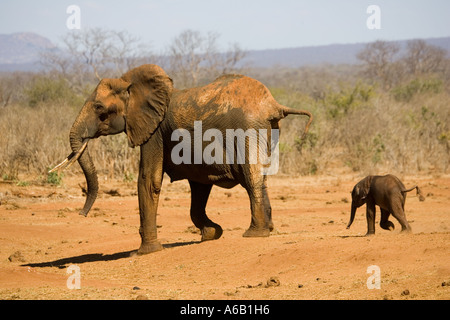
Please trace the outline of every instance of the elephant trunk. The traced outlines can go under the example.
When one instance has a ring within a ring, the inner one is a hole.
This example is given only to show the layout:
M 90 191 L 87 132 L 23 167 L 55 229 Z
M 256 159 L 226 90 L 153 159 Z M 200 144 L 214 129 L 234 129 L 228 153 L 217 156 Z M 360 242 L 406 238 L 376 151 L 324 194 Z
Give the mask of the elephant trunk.
M 87 215 L 95 201 L 98 193 L 98 180 L 96 170 L 94 165 L 86 146 L 88 139 L 86 138 L 83 139 L 83 128 L 87 128 L 76 120 L 70 132 L 70 143 L 73 153 L 77 153 L 84 148 L 86 148 L 78 157 L 78 161 L 81 167 L 86 179 L 87 185 L 87 195 L 85 203 L 83 209 L 80 211 L 80 215 L 88 216 Z
M 357 207 L 352 201 L 351 212 L 350 220 L 346 228 L 349 229 L 351 225 L 353 222 L 355 215 Z

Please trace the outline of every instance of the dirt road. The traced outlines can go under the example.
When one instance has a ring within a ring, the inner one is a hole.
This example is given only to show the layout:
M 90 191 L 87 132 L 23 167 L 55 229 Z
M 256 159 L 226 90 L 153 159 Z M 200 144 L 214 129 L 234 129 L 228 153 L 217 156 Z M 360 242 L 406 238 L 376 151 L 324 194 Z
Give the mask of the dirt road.
M 277 176 L 268 178 L 275 229 L 269 238 L 243 238 L 242 234 L 250 223 L 249 201 L 245 190 L 239 187 L 229 190 L 214 187 L 207 208 L 208 215 L 225 230 L 221 239 L 202 243 L 189 217 L 190 194 L 187 181 L 172 183 L 165 180 L 160 199 L 158 221 L 158 235 L 165 249 L 145 256 L 129 256 L 140 245 L 138 207 L 135 183 L 101 181 L 100 196 L 87 218 L 77 215 L 84 202 L 79 183 L 84 183 L 84 177 L 65 179 L 63 186 L 34 185 L 18 186 L 14 183 L 0 182 L 0 299 L 450 299 L 450 176 L 400 177 L 407 187 L 418 183 L 427 199 L 421 203 L 412 191 L 406 200 L 406 216 L 413 229 L 413 234 L 400 234 L 400 225 L 393 219 L 396 229 L 391 232 L 381 229 L 377 223 L 375 236 L 366 237 L 365 206 L 359 209 L 351 229 L 347 230 L 346 225 L 349 219 L 352 187 L 361 177 L 345 175 L 332 177 L 299 177 Z M 71 264 L 80 272 L 66 274 Z M 76 285 L 76 276 L 80 281 L 78 290 L 67 288 Z

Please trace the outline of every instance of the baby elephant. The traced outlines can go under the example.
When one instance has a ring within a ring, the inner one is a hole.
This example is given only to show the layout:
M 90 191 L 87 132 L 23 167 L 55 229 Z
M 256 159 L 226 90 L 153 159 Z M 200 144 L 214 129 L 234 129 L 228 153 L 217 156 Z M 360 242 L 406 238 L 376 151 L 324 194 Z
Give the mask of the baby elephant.
M 404 208 L 406 193 L 416 188 L 420 202 L 425 200 L 418 186 L 406 189 L 402 182 L 395 176 L 389 174 L 384 176 L 368 176 L 356 184 L 352 191 L 352 196 L 351 217 L 346 229 L 350 228 L 355 216 L 356 209 L 366 203 L 366 213 L 368 228 L 367 235 L 371 235 L 375 233 L 375 205 L 379 206 L 381 210 L 381 216 L 380 225 L 382 229 L 390 230 L 394 230 L 394 224 L 388 220 L 390 213 L 398 220 L 402 227 L 402 231 L 410 232 L 411 228 L 406 219 Z

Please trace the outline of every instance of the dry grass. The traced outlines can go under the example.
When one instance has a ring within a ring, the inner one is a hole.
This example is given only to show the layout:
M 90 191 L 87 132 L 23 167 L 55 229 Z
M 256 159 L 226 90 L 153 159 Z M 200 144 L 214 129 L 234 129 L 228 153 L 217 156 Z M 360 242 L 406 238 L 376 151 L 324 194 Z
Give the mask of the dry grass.
M 280 173 L 307 175 L 340 173 L 354 171 L 365 173 L 388 172 L 402 174 L 430 173 L 439 174 L 448 172 L 450 161 L 450 115 L 448 111 L 449 91 L 445 81 L 430 83 L 434 86 L 432 90 L 406 91 L 407 96 L 401 94 L 403 90 L 410 90 L 411 86 L 400 86 L 391 91 L 384 91 L 373 85 L 366 84 L 354 75 L 345 81 L 337 75 L 343 71 L 338 68 L 337 74 L 331 74 L 328 81 L 321 70 L 315 72 L 308 68 L 308 86 L 302 91 L 304 77 L 301 72 L 293 73 L 295 77 L 290 82 L 285 78 L 279 81 L 279 86 L 270 86 L 273 95 L 281 103 L 290 107 L 305 109 L 313 113 L 315 119 L 305 140 L 299 139 L 306 123 L 306 117 L 291 116 L 282 121 L 280 141 Z M 36 181 L 48 181 L 47 171 L 67 156 L 70 151 L 68 133 L 85 97 L 76 96 L 60 80 L 39 82 L 29 81 L 21 81 L 22 94 L 9 105 L 0 108 L 0 178 L 19 182 L 29 179 Z M 139 157 L 139 148 L 132 149 L 128 147 L 125 134 L 100 138 L 90 142 L 89 148 L 98 171 L 104 178 L 131 181 L 137 176 Z M 277 78 L 276 73 L 272 78 L 258 77 L 262 82 L 272 84 Z M 74 166 L 64 174 L 68 175 L 81 173 L 78 166 Z M 41 85 L 30 88 L 30 83 Z M 49 86 L 50 97 L 45 86 Z
M 31 178 L 37 182 L 46 182 L 48 178 L 48 170 L 61 161 L 70 153 L 69 131 L 78 112 L 76 108 L 66 105 L 56 105 L 50 104 L 33 107 L 18 105 L 13 105 L 0 109 L 0 147 L 2 151 L 0 155 L 0 177 L 4 180 L 10 180 L 23 183 Z M 129 148 L 124 134 L 116 136 L 104 137 L 92 141 L 89 145 L 90 152 L 99 173 L 107 178 L 116 179 L 133 180 L 136 174 L 139 154 L 139 150 Z M 63 173 L 70 175 L 82 172 L 76 165 Z
M 334 117 L 327 112 L 328 105 L 322 101 L 312 103 L 311 108 L 315 117 L 310 133 L 306 141 L 299 141 L 302 124 L 299 120 L 289 118 L 284 121 L 281 137 L 281 167 L 283 172 L 293 174 L 305 174 L 330 173 L 345 169 L 367 173 L 385 172 L 406 173 L 434 173 L 439 174 L 448 172 L 450 157 L 450 116 L 447 103 L 450 97 L 445 91 L 437 94 L 425 94 L 416 96 L 408 102 L 396 101 L 389 93 L 377 93 L 366 102 Z

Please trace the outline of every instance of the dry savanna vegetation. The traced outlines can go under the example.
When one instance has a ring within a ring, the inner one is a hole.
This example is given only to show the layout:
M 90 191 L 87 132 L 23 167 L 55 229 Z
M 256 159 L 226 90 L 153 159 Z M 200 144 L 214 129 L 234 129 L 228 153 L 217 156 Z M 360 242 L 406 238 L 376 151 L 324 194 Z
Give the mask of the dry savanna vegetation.
M 164 55 L 154 55 L 129 33 L 94 29 L 66 36 L 64 50 L 42 54 L 42 71 L 35 73 L 16 72 L 0 74 L 0 245 L 1 249 L 0 298 L 5 299 L 192 299 L 449 299 L 450 277 L 448 256 L 450 133 L 450 61 L 447 53 L 420 40 L 410 41 L 405 49 L 392 42 L 376 41 L 358 54 L 359 65 L 325 65 L 296 68 L 258 68 L 240 64 L 246 53 L 236 44 L 224 49 L 217 46 L 218 35 L 187 30 L 173 40 Z M 241 237 L 250 219 L 247 195 L 243 189 L 226 190 L 214 187 L 207 210 L 225 230 L 222 239 L 203 243 L 189 219 L 190 190 L 185 182 L 170 183 L 165 179 L 158 216 L 159 236 L 166 250 L 145 256 L 129 258 L 128 253 L 139 246 L 139 218 L 135 184 L 138 170 L 139 148 L 129 148 L 124 134 L 93 139 L 88 146 L 100 178 L 101 194 L 88 218 L 79 218 L 76 211 L 82 204 L 83 177 L 77 164 L 63 173 L 48 174 L 48 170 L 69 154 L 69 130 L 84 101 L 101 78 L 119 76 L 128 69 L 144 63 L 154 63 L 162 66 L 180 89 L 205 84 L 224 73 L 241 73 L 258 79 L 268 87 L 277 101 L 287 106 L 311 111 L 315 118 L 305 139 L 300 138 L 307 120 L 294 115 L 282 120 L 280 139 L 280 171 L 269 184 L 276 229 L 268 239 L 245 239 Z M 363 175 L 393 173 L 404 179 L 406 187 L 418 182 L 428 197 L 422 204 L 410 193 L 405 212 L 413 227 L 413 235 L 400 235 L 398 229 L 390 233 L 377 227 L 377 236 L 365 238 L 364 208 L 359 209 L 353 228 L 344 230 L 349 214 L 351 188 Z M 82 269 L 82 291 L 68 291 L 64 268 L 77 263 Z M 381 265 L 381 290 L 367 290 L 367 267 L 372 264 Z
M 276 99 L 286 106 L 305 109 L 313 112 L 314 122 L 306 139 L 300 139 L 304 121 L 292 116 L 283 121 L 280 147 L 281 173 L 305 175 L 318 175 L 344 171 L 371 173 L 379 172 L 444 174 L 448 172 L 450 152 L 450 114 L 448 110 L 450 69 L 446 51 L 426 45 L 422 40 L 411 41 L 401 56 L 397 44 L 379 41 L 369 44 L 358 56 L 362 63 L 358 65 L 329 65 L 289 69 L 283 68 L 259 69 L 237 65 L 246 54 L 236 45 L 225 54 L 219 54 L 216 43 L 217 35 L 211 34 L 205 36 L 193 31 L 183 32 L 168 48 L 169 55 L 163 58 L 150 55 L 144 59 L 137 51 L 137 40 L 125 33 L 109 33 L 94 29 L 77 38 L 72 33 L 66 40 L 68 54 L 50 52 L 43 55 L 42 62 L 46 67 L 45 72 L 3 74 L 0 80 L 0 148 L 0 175 L 5 180 L 47 180 L 46 170 L 64 157 L 68 149 L 68 131 L 84 101 L 101 77 L 118 77 L 129 68 L 144 63 L 154 63 L 162 65 L 173 79 L 176 87 L 182 88 L 205 84 L 221 74 L 230 72 L 241 73 L 254 77 L 267 85 Z M 124 135 L 97 139 L 92 146 L 97 167 L 108 177 L 129 180 L 136 176 L 138 151 L 127 149 Z M 110 49 L 114 40 L 118 48 L 103 52 L 102 45 Z M 100 43 L 97 53 L 90 48 L 95 43 Z

